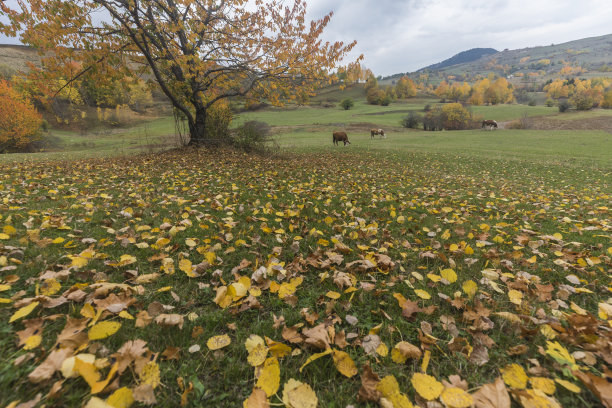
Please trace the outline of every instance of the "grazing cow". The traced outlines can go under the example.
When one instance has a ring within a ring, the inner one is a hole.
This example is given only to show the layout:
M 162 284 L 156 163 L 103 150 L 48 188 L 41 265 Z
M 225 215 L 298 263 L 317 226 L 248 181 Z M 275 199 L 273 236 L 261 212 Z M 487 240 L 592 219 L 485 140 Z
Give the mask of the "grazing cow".
M 345 146 L 350 143 L 348 139 L 346 132 L 336 131 L 337 132 L 333 132 L 333 144 L 338 146 L 338 142 L 343 142 Z
M 497 129 L 498 127 L 498 123 L 494 120 L 484 120 L 482 123 L 482 128 L 489 127 L 490 130 Z
M 386 136 L 383 129 L 371 129 L 371 138 L 374 138 L 375 135 L 380 135 L 382 139 L 383 138 L 386 138 Z

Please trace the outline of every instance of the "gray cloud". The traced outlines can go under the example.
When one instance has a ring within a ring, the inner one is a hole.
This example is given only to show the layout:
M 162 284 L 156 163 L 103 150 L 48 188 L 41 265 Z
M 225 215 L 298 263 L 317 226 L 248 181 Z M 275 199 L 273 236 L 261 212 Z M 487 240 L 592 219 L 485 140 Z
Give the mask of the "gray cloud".
M 412 71 L 443 60 L 459 52 L 476 47 L 508 48 L 512 49 L 557 43 L 612 33 L 609 21 L 612 14 L 612 2 L 607 0 L 524 0 L 308 0 L 308 18 L 317 20 L 333 10 L 334 15 L 324 34 L 325 40 L 350 42 L 357 39 L 358 44 L 347 60 L 355 59 L 359 54 L 364 54 L 364 64 L 377 74 L 384 75 Z M 0 35 L 0 43 L 17 42 L 6 38 Z

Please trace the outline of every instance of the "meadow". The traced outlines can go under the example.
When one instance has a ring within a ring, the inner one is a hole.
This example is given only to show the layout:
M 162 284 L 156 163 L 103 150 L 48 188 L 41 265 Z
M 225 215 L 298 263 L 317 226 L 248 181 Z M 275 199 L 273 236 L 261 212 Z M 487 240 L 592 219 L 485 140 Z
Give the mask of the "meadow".
M 174 137 L 170 118 L 94 137 L 55 131 L 64 148 L 55 152 L 0 157 L 0 308 L 0 391 L 0 405 L 14 407 L 26 401 L 54 406 L 126 407 L 131 405 L 244 407 L 375 407 L 445 406 L 450 407 L 594 407 L 610 403 L 609 365 L 612 360 L 610 318 L 611 225 L 612 134 L 598 130 L 519 130 L 430 132 L 402 129 L 398 123 L 410 110 L 421 110 L 426 99 L 382 108 L 358 102 L 353 110 L 319 107 L 251 112 L 237 116 L 236 125 L 253 119 L 270 123 L 279 150 L 272 156 L 249 155 L 229 150 L 175 149 L 157 153 L 147 149 Z M 557 114 L 549 108 L 512 105 L 480 108 L 478 113 L 501 121 Z M 331 130 L 346 129 L 352 144 L 332 147 Z M 370 140 L 370 126 L 388 128 L 388 138 Z

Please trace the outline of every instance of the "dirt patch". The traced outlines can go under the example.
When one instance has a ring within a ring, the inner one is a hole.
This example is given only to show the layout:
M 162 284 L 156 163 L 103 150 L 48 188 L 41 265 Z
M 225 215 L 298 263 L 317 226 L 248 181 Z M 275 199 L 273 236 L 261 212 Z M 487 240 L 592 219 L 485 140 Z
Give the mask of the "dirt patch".
M 612 117 L 606 116 L 584 119 L 562 120 L 551 117 L 536 117 L 528 119 L 528 128 L 536 130 L 603 130 L 612 133 Z

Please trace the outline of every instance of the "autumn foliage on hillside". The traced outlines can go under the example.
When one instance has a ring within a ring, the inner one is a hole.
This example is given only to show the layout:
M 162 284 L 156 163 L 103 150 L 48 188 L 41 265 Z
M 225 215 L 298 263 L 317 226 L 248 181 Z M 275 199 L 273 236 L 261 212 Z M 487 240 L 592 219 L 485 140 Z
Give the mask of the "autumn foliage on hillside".
M 24 97 L 18 92 L 6 81 L 0 81 L 0 151 L 10 148 L 23 148 L 39 137 L 39 130 L 42 124 L 42 117 L 36 110 L 29 100 Z
M 465 82 L 461 83 L 457 82 L 449 83 L 443 80 L 435 90 L 434 93 L 443 100 L 447 100 L 455 102 L 468 102 L 473 105 L 478 105 L 489 104 L 493 105 L 513 102 L 514 98 L 512 85 L 504 78 L 499 78 L 495 80 L 485 78 L 471 85 Z

